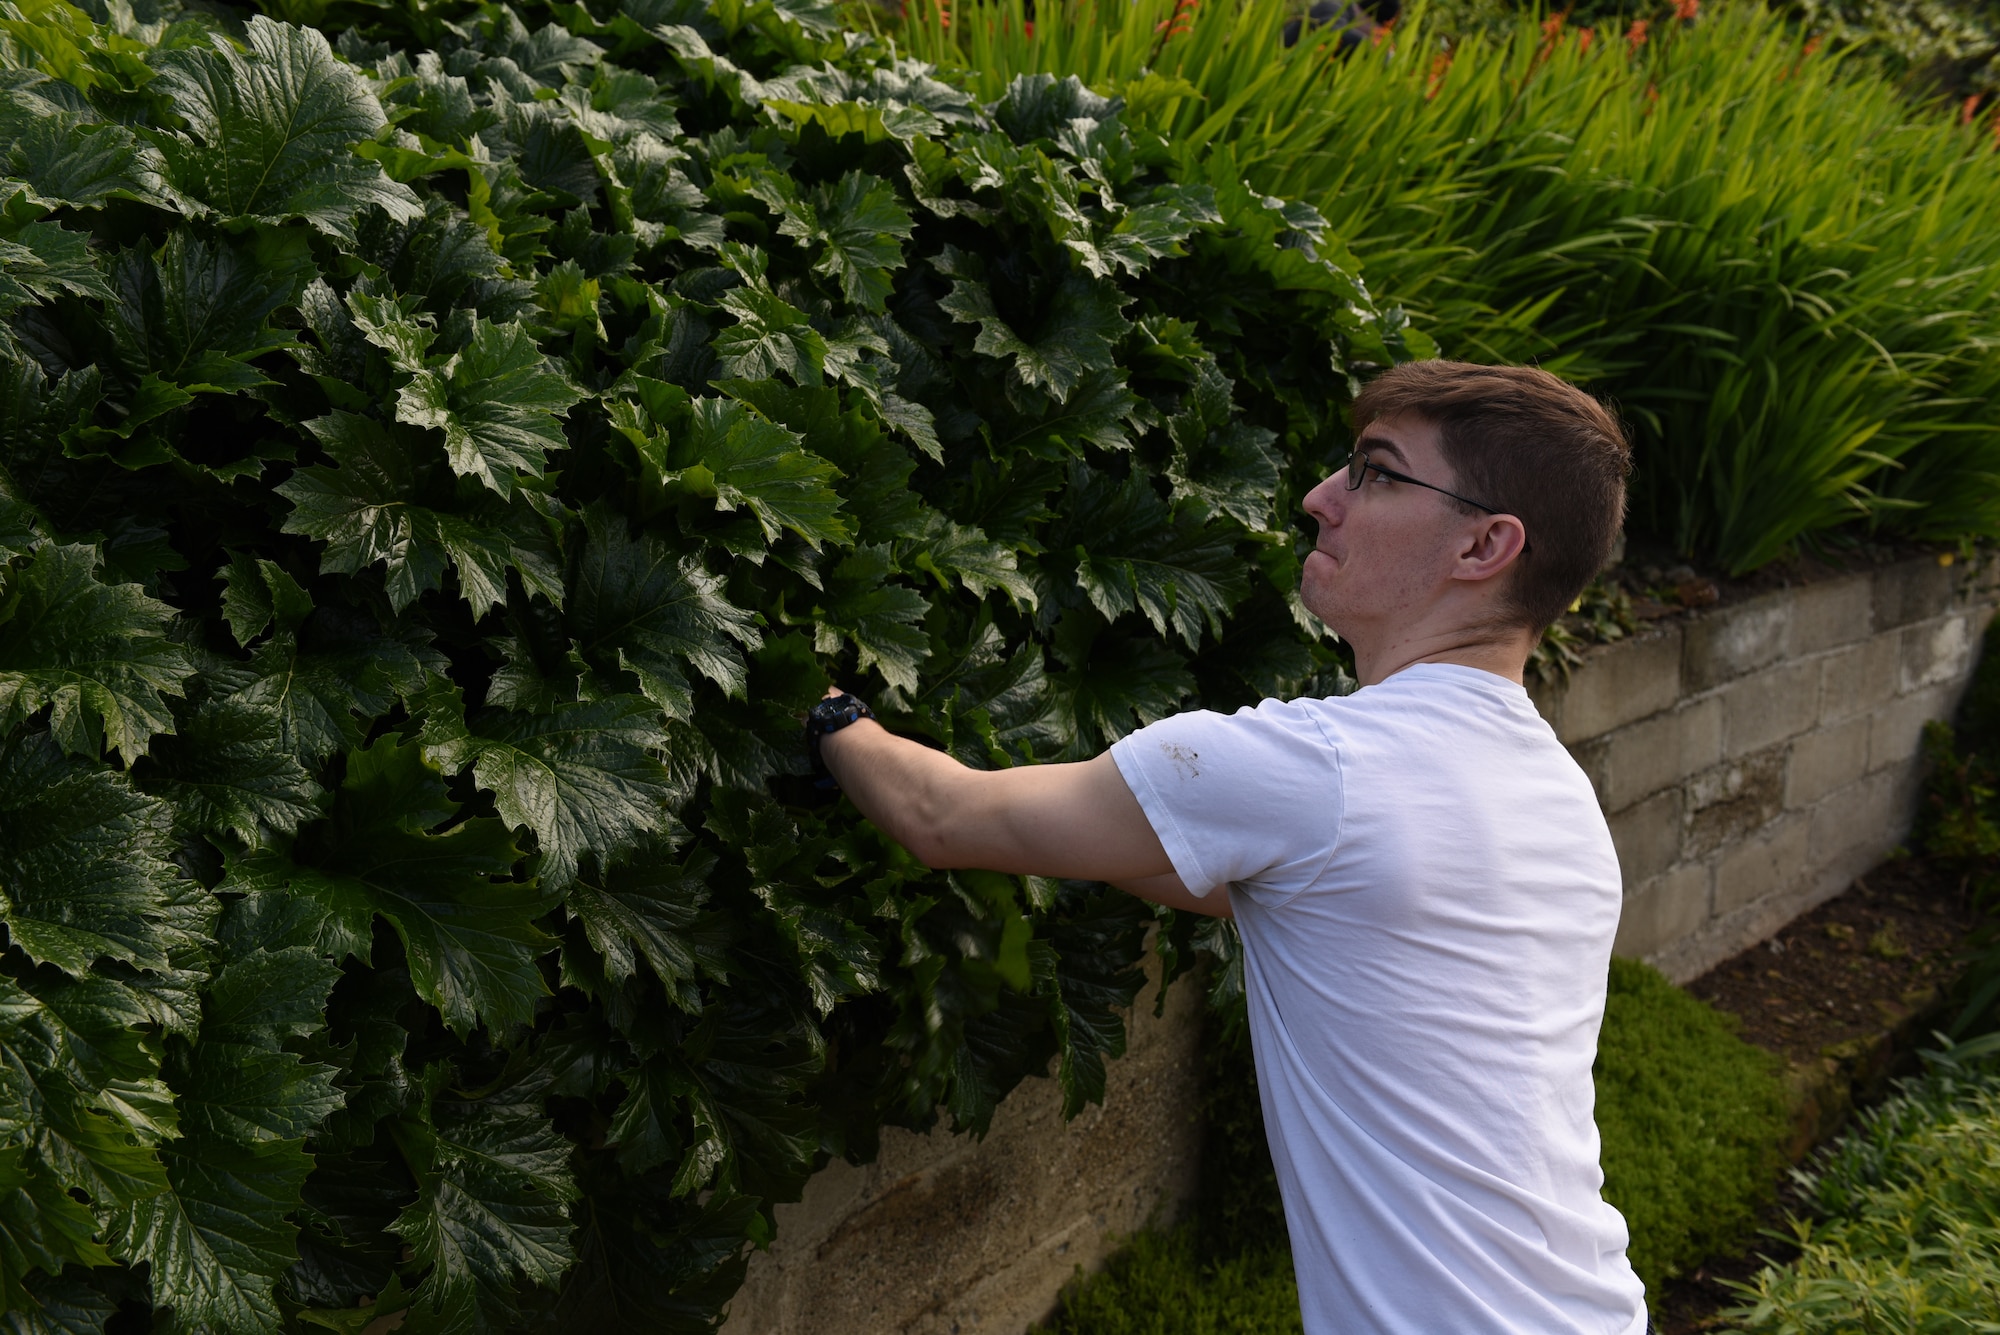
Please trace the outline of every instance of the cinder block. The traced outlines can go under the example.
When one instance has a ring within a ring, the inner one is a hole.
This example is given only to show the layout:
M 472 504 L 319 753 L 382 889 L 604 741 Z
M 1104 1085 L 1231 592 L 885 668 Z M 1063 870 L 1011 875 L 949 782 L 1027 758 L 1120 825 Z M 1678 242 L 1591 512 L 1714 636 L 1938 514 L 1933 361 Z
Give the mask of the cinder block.
M 1797 738 L 1791 747 L 1787 770 L 1785 804 L 1789 810 L 1810 806 L 1824 796 L 1860 778 L 1867 770 L 1871 719 L 1860 717 L 1826 726 Z
M 1541 716 L 1557 734 L 1559 738 L 1565 736 L 1562 724 L 1562 704 L 1567 682 L 1531 674 L 1525 684 L 1531 701 Z
M 1713 902 L 1716 915 L 1728 914 L 1791 885 L 1809 871 L 1808 850 L 1810 819 L 1805 814 L 1780 818 L 1759 835 L 1725 852 L 1717 865 Z
M 1908 627 L 1901 632 L 1901 688 L 1906 693 L 1925 686 L 1957 681 L 1967 675 L 1976 645 L 1973 614 L 1964 613 Z
M 1874 627 L 1878 632 L 1930 619 L 1943 613 L 1951 603 L 1959 578 L 1953 567 L 1940 565 L 1936 557 L 1926 556 L 1905 561 L 1877 570 L 1874 575 Z
M 1684 866 L 1654 878 L 1624 899 L 1613 950 L 1616 955 L 1631 958 L 1649 957 L 1698 930 L 1709 916 L 1711 868 L 1699 863 Z
M 1868 768 L 1871 772 L 1911 764 L 1919 753 L 1925 722 L 1946 717 L 1950 712 L 1957 691 L 1952 683 L 1925 688 L 1889 702 L 1871 716 Z
M 1874 596 L 1872 579 L 1864 573 L 1821 581 L 1795 589 L 1791 650 L 1794 655 L 1809 655 L 1864 640 L 1871 634 Z
M 1567 744 L 1585 741 L 1672 706 L 1680 695 L 1681 632 L 1679 626 L 1667 626 L 1652 634 L 1633 638 L 1592 651 L 1574 671 L 1561 699 L 1556 726 L 1559 738 Z
M 1572 757 L 1591 783 L 1600 806 L 1607 811 L 1614 810 L 1625 803 L 1612 801 L 1609 777 L 1609 755 L 1612 744 L 1612 738 L 1600 737 L 1568 748 Z
M 1718 694 L 1724 709 L 1724 756 L 1734 759 L 1758 751 L 1810 729 L 1818 717 L 1822 670 L 1817 662 L 1778 665 L 1729 684 Z
M 1774 747 L 1769 750 L 1726 762 L 1690 780 L 1687 786 L 1687 823 L 1682 848 L 1684 857 L 1701 857 L 1755 834 L 1779 815 L 1783 807 L 1786 747 Z
M 1890 631 L 1822 658 L 1821 720 L 1829 722 L 1867 715 L 1898 694 L 1901 685 L 1900 634 Z
M 1709 699 L 1649 717 L 1600 739 L 1603 782 L 1598 791 L 1605 810 L 1618 811 L 1640 799 L 1716 764 L 1722 758 L 1722 706 L 1719 700 Z
M 1911 814 L 1907 795 L 1914 790 L 1909 777 L 1892 770 L 1878 771 L 1825 797 L 1811 810 L 1808 858 L 1814 869 L 1838 862 L 1862 849 L 1877 855 L 1884 855 L 1904 837 Z
M 1698 693 L 1777 661 L 1789 651 L 1794 605 L 1789 591 L 1780 591 L 1714 611 L 1691 623 L 1686 630 L 1683 666 L 1683 685 L 1689 694 Z
M 1667 790 L 1610 816 L 1607 821 L 1619 858 L 1624 884 L 1629 887 L 1643 884 L 1675 863 L 1679 857 L 1682 835 L 1683 793 L 1677 788 Z
M 1989 552 L 1976 555 L 1960 575 L 1960 596 L 1974 603 L 1991 603 L 2000 599 L 2000 553 Z

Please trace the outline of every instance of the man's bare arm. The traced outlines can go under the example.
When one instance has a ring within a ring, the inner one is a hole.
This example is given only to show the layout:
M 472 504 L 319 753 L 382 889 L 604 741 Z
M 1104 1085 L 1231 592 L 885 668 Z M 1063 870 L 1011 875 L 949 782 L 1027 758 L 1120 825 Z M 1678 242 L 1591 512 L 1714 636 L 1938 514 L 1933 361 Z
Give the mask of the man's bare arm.
M 860 812 L 934 869 L 973 867 L 1010 873 L 1108 881 L 1141 898 L 1213 916 L 1231 914 L 1226 888 L 1197 897 L 1184 886 L 1147 818 L 1108 753 L 1082 763 L 1026 766 L 996 771 L 973 770 L 941 752 L 895 736 L 872 720 L 861 720 L 823 738 L 823 760 Z

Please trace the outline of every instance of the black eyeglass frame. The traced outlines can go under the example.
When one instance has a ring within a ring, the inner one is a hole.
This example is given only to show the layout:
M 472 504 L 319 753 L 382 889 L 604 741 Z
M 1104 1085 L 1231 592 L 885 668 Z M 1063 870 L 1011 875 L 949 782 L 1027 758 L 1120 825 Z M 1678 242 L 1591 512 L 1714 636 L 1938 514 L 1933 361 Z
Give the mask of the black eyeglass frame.
M 1371 470 L 1386 478 L 1432 490 L 1491 515 L 1500 515 L 1506 512 L 1372 462 L 1366 451 L 1356 450 L 1349 457 L 1344 466 L 1348 474 L 1346 490 L 1359 491 L 1367 472 Z

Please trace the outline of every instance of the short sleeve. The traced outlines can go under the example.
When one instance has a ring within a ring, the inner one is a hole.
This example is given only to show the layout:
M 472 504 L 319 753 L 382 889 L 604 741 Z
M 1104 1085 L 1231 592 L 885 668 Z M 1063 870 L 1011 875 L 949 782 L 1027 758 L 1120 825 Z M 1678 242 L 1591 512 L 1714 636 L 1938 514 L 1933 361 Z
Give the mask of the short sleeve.
M 1273 701 L 1229 715 L 1206 711 L 1184 713 L 1146 727 L 1114 743 L 1111 754 L 1188 890 L 1202 895 L 1221 885 L 1241 882 L 1282 892 L 1305 888 L 1330 862 L 1338 837 L 1342 799 L 1338 752 L 1315 719 L 1302 704 Z

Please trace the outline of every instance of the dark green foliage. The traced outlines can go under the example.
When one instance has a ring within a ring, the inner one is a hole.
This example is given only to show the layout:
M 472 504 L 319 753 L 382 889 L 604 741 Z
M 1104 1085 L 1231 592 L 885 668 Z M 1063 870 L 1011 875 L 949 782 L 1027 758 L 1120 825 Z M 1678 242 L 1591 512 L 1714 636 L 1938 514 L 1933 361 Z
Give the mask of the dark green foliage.
M 1662 1281 L 1739 1240 L 1776 1188 L 1789 1112 L 1777 1057 L 1738 1039 L 1728 1018 L 1674 987 L 1649 966 L 1614 958 L 1595 1074 L 1605 1198 L 1624 1214 L 1631 1236 L 1628 1255 L 1651 1295 L 1657 1295 Z
M 1202 1107 L 1204 1131 L 1197 1235 L 1206 1256 L 1225 1259 L 1241 1253 L 1263 1250 L 1282 1252 L 1288 1248 L 1287 1229 L 1263 1120 L 1263 1115 L 1247 1023 L 1228 1024 L 1211 1011 L 1203 1037 Z
M 1044 1335 L 1298 1335 L 1303 1329 L 1291 1259 L 1283 1249 L 1257 1249 L 1206 1261 L 1194 1227 L 1185 1225 L 1170 1231 L 1137 1234 L 1112 1259 L 1103 1272 L 1066 1290 L 1059 1314 L 1047 1325 L 1033 1328 Z
M 162 1330 L 348 1329 L 406 1310 L 404 1329 L 711 1329 L 774 1214 L 830 1156 L 869 1157 L 883 1124 L 981 1130 L 1021 1078 L 1051 1072 L 1071 1113 L 1102 1096 L 1152 912 L 1106 888 L 924 869 L 809 785 L 797 721 L 831 676 L 866 691 L 886 718 L 982 767 L 1084 755 L 1171 709 L 1298 688 L 1338 661 L 1297 605 L 1292 509 L 1340 443 L 1339 414 L 1360 368 L 1407 354 L 1353 276 L 1315 251 L 1319 219 L 1223 175 L 1186 180 L 1163 145 L 1072 80 L 1025 78 L 987 107 L 805 4 L 296 6 L 338 39 L 278 21 L 36 2 L 0 5 L 0 1182 L 0 1294 L 17 1329 L 94 1329 L 116 1303 L 153 1307 Z M 1188 924 L 1159 935 L 1176 969 L 1199 944 Z
M 1901 1084 L 1895 1098 L 1862 1113 L 1856 1125 L 1821 1157 L 1807 1181 L 1811 1216 L 1791 1221 L 1798 1255 L 1786 1264 L 1768 1266 L 1739 1290 L 1743 1305 L 1722 1315 L 1739 1323 L 1736 1330 L 1804 1335 L 1883 1331 L 1924 1335 L 1989 1328 L 2000 1315 L 2000 1085 L 1993 1071 L 1946 1066 Z
M 1927 854 L 1954 870 L 1984 918 L 1969 940 L 1965 965 L 1953 989 L 1957 1011 L 1947 1034 L 1963 1046 L 1960 1053 L 1989 1052 L 2000 1046 L 2000 941 L 2000 923 L 1993 922 L 1993 910 L 2000 905 L 2000 651 L 2000 619 L 1986 629 L 1980 659 L 1955 725 L 1935 721 L 1925 725 L 1926 788 L 1917 833 Z

